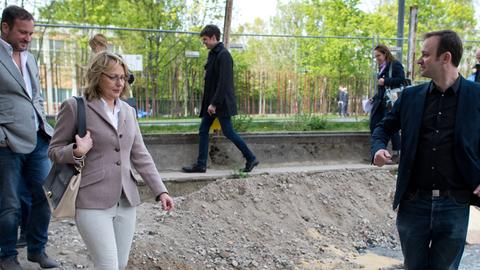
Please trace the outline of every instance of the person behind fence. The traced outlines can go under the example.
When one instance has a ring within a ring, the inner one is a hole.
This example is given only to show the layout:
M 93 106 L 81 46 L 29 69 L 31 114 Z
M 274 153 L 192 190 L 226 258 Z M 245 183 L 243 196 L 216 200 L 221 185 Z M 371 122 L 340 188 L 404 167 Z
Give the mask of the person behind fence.
M 376 126 L 384 117 L 391 108 L 387 103 L 385 92 L 387 88 L 393 88 L 401 86 L 405 81 L 405 76 L 404 69 L 401 63 L 395 59 L 387 46 L 381 44 L 374 47 L 374 56 L 378 64 L 377 83 L 377 92 L 372 99 L 372 107 L 370 113 L 370 130 L 372 134 Z M 392 162 L 397 163 L 399 159 L 400 151 L 400 133 L 398 132 L 392 134 L 391 140 L 393 153 Z
M 101 34 L 102 33 L 98 33 L 93 36 L 93 37 L 89 39 L 89 45 L 93 54 L 95 54 L 103 51 L 107 51 L 109 46 L 108 40 L 105 35 Z M 127 82 L 131 85 L 132 85 L 135 80 L 134 74 L 129 71 L 129 77 Z
M 95 54 L 100 52 L 102 51 L 106 51 L 108 48 L 108 43 L 107 38 L 102 34 L 98 33 L 88 40 L 90 41 L 88 42 L 92 52 Z
M 31 197 L 31 214 L 26 226 L 27 254 L 27 260 L 38 263 L 43 268 L 51 268 L 60 266 L 52 258 L 48 257 L 45 250 L 48 239 L 48 228 L 51 214 L 42 187 L 51 165 L 47 155 L 47 148 L 53 129 L 47 122 L 41 95 L 38 67 L 34 57 L 27 50 L 32 38 L 34 30 L 34 17 L 26 10 L 17 6 L 8 6 L 3 10 L 1 22 L 0 55 L 0 269 L 22 269 L 17 257 L 16 243 L 20 220 L 22 186 L 26 188 Z
M 164 210 L 169 211 L 173 208 L 173 201 L 168 194 L 155 165 L 143 141 L 134 109 L 119 98 L 129 93 L 127 64 L 116 54 L 106 51 L 98 52 L 89 65 L 85 77 L 84 97 L 85 101 L 87 134 L 83 139 L 76 135 L 76 100 L 72 97 L 63 102 L 57 117 L 57 122 L 48 153 L 50 158 L 56 163 L 67 163 L 84 162 L 79 190 L 76 201 L 76 214 L 75 219 L 78 230 L 85 243 L 96 269 L 126 269 L 134 233 L 136 216 L 136 207 L 140 202 L 140 197 L 132 171 L 134 167 L 155 196 L 156 200 L 160 201 Z
M 205 68 L 205 82 L 200 117 L 202 118 L 199 130 L 199 144 L 198 157 L 196 163 L 191 166 L 185 166 L 181 169 L 186 173 L 199 172 L 205 172 L 207 167 L 209 136 L 209 130 L 216 117 L 218 118 L 224 135 L 235 144 L 235 145 L 242 153 L 247 163 L 242 171 L 249 172 L 260 163 L 255 156 L 240 136 L 235 131 L 231 121 L 231 117 L 237 114 L 236 100 L 234 90 L 233 61 L 229 52 L 220 41 L 220 29 L 215 25 L 208 25 L 203 28 L 200 34 L 203 44 L 210 50 Z
M 338 108 L 338 112 L 340 116 L 345 117 L 348 115 L 348 101 L 349 97 L 347 89 L 344 85 L 340 85 L 337 97 Z
M 392 157 L 386 149 L 386 145 L 391 135 L 401 129 L 402 133 L 402 154 L 400 160 L 393 208 L 398 209 L 397 226 L 404 258 L 405 269 L 412 270 L 433 269 L 437 270 L 458 269 L 464 248 L 469 217 L 469 204 L 479 205 L 480 187 L 480 113 L 478 106 L 480 102 L 480 84 L 465 80 L 459 73 L 459 65 L 463 50 L 462 41 L 455 32 L 448 30 L 425 33 L 419 61 L 421 76 L 431 78 L 430 82 L 405 89 L 391 111 L 377 126 L 372 136 L 372 145 L 373 163 L 378 166 L 382 166 Z

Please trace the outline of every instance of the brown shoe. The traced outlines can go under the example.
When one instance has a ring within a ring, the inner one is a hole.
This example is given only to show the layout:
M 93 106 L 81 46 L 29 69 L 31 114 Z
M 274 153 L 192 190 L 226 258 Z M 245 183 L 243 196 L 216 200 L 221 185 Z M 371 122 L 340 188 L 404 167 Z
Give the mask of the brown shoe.
M 29 261 L 38 263 L 42 268 L 56 268 L 60 266 L 57 262 L 50 258 L 49 258 L 45 252 L 41 252 L 43 253 L 38 253 L 30 254 L 30 252 L 27 256 L 27 258 Z
M 5 270 L 23 270 L 23 269 L 19 263 L 17 258 L 18 257 L 15 256 L 11 257 L 3 258 L 0 262 L 0 269 Z

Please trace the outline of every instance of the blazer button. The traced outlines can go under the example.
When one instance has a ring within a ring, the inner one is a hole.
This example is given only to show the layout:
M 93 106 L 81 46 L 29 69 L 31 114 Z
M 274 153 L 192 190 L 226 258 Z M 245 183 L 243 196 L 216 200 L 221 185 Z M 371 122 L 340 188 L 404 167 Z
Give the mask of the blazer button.
M 119 162 L 118 160 L 116 163 L 117 166 L 120 166 L 121 164 L 120 160 Z
M 123 136 L 123 134 L 121 134 L 120 133 L 119 138 L 122 138 Z
M 121 150 L 119 148 L 115 148 L 115 152 L 119 152 Z

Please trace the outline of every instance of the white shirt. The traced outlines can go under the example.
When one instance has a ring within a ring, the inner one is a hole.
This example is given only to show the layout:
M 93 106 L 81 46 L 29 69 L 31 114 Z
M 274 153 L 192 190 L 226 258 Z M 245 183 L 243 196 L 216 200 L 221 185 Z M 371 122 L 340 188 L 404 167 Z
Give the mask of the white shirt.
M 102 98 L 101 99 L 102 103 L 103 101 L 104 109 L 105 111 L 115 129 L 118 130 L 119 113 L 120 111 L 119 104 L 119 100 L 115 100 L 114 110 L 112 111 L 110 107 L 108 105 L 106 101 Z
M 13 57 L 13 47 L 7 42 L 1 38 L 0 37 L 0 42 L 6 50 L 9 55 L 10 55 L 11 59 L 14 64 L 19 70 L 23 76 L 23 78 L 26 88 L 26 92 L 31 99 L 33 95 L 32 91 L 32 83 L 31 79 L 30 74 L 27 67 L 27 61 L 28 53 L 26 50 L 20 52 L 20 56 L 21 66 L 19 68 Z M 35 125 L 38 131 L 39 122 L 38 117 L 35 112 L 35 110 L 33 107 L 33 113 L 35 117 Z

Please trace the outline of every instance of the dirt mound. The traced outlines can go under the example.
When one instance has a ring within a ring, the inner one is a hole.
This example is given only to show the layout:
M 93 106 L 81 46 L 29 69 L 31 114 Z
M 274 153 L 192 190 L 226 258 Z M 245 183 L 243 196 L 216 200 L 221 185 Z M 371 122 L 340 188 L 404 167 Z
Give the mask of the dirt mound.
M 355 256 L 370 245 L 394 247 L 398 244 L 394 227 L 394 214 L 390 207 L 394 183 L 394 176 L 386 170 L 342 170 L 308 174 L 288 174 L 273 176 L 266 175 L 242 179 L 221 180 L 179 200 L 176 211 L 167 215 L 156 206 L 139 208 L 139 215 L 142 219 L 137 226 L 137 233 L 131 256 L 131 269 L 249 269 L 344 269 L 362 268 L 354 260 Z
M 138 209 L 136 233 L 130 259 L 129 269 L 359 269 L 365 267 L 356 259 L 368 246 L 381 246 L 389 248 L 397 248 L 398 241 L 394 224 L 394 214 L 391 208 L 391 198 L 394 188 L 394 176 L 386 170 L 370 169 L 366 170 L 343 170 L 314 173 L 292 173 L 272 176 L 264 175 L 241 179 L 219 180 L 188 196 L 176 198 L 177 207 L 173 213 L 163 212 L 158 204 L 143 203 Z M 61 261 L 65 269 L 93 268 L 85 249 L 72 222 L 52 222 L 49 253 Z

